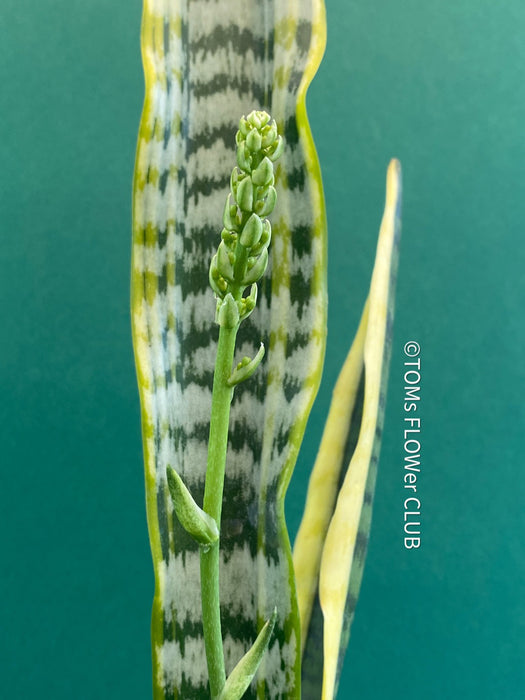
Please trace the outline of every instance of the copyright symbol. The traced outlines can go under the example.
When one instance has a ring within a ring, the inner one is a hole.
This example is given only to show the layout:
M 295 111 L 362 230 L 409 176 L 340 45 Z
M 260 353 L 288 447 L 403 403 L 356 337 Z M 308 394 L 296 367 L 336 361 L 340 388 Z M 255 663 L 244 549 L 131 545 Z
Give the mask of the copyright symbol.
M 415 341 L 408 341 L 404 346 L 404 354 L 410 357 L 417 357 L 420 353 L 420 344 Z

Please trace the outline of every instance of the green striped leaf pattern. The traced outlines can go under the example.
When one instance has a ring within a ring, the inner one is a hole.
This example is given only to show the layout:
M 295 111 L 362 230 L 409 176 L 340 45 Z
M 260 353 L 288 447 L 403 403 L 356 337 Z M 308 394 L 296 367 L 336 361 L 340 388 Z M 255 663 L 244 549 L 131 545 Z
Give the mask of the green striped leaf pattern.
M 325 37 L 324 9 L 320 0 L 252 0 L 242 3 L 213 0 L 145 0 L 142 33 L 142 48 L 146 82 L 146 95 L 139 136 L 134 185 L 132 292 L 133 335 L 142 412 L 148 522 L 155 576 L 155 591 L 152 618 L 154 700 L 209 698 L 201 619 L 199 557 L 196 543 L 184 532 L 173 513 L 166 480 L 167 465 L 178 471 L 197 503 L 202 505 L 211 401 L 211 388 L 218 330 L 214 322 L 215 302 L 208 284 L 208 267 L 219 240 L 222 213 L 234 156 L 234 137 L 240 115 L 263 108 L 274 116 L 287 145 L 276 172 L 278 202 L 273 218 L 270 268 L 260 286 L 256 311 L 241 325 L 237 347 L 238 358 L 252 356 L 263 340 L 268 353 L 253 377 L 236 388 L 232 407 L 221 533 L 220 587 L 226 673 L 230 672 L 255 639 L 260 628 L 277 607 L 277 619 L 272 640 L 246 698 L 300 698 L 300 635 L 289 542 L 284 522 L 283 501 L 320 376 L 325 340 L 326 307 L 325 214 L 319 169 L 304 106 L 306 89 L 321 59 Z

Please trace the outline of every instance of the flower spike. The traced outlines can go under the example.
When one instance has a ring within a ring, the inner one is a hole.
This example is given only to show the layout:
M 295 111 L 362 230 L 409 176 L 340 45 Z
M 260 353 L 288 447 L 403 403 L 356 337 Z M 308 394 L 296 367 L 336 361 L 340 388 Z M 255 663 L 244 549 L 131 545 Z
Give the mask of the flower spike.
M 245 289 L 259 280 L 266 270 L 268 259 L 267 249 L 271 239 L 271 224 L 265 217 L 273 211 L 276 201 L 274 170 L 273 163 L 283 150 L 283 139 L 278 135 L 275 121 L 265 111 L 252 111 L 248 116 L 241 118 L 236 136 L 237 154 L 237 166 L 233 169 L 230 181 L 231 190 L 226 199 L 223 216 L 222 242 L 212 260 L 210 268 L 210 283 L 218 299 L 217 321 L 226 316 L 219 312 L 225 302 L 231 306 L 231 301 L 226 302 L 226 296 L 231 295 L 239 309 L 239 321 L 246 317 L 253 307 L 244 297 Z M 231 321 L 234 316 L 230 307 L 227 317 Z M 254 298 L 253 290 L 249 297 Z

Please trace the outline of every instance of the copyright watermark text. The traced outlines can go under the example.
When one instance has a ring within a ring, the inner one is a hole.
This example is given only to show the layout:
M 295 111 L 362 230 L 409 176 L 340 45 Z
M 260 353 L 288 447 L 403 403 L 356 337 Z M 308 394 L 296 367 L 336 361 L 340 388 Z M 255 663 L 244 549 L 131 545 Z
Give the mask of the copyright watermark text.
M 403 405 L 404 413 L 403 436 L 404 464 L 403 477 L 405 494 L 403 508 L 404 534 L 404 545 L 406 549 L 418 549 L 421 545 L 421 502 L 418 496 L 418 480 L 421 470 L 421 419 L 420 415 L 421 389 L 421 349 L 418 342 L 411 340 L 404 344 L 404 396 Z

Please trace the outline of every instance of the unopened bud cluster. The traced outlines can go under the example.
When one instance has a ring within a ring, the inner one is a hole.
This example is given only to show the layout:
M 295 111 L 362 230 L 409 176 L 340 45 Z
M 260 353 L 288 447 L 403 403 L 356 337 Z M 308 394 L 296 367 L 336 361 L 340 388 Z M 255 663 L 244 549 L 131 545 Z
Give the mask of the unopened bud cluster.
M 281 154 L 283 149 L 283 139 L 278 135 L 275 121 L 264 111 L 253 111 L 246 117 L 241 118 L 236 136 L 238 167 L 234 168 L 231 177 L 231 192 L 227 198 L 223 216 L 222 240 L 210 266 L 210 283 L 217 297 L 217 320 L 220 325 L 233 328 L 251 313 L 256 304 L 257 292 L 257 282 L 265 272 L 268 262 L 268 248 L 271 238 L 271 225 L 266 216 L 272 212 L 276 202 L 273 163 Z M 249 295 L 244 298 L 243 294 L 247 286 L 251 286 Z

